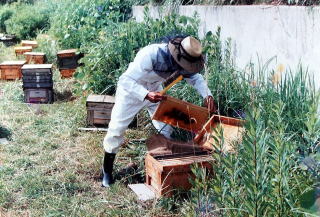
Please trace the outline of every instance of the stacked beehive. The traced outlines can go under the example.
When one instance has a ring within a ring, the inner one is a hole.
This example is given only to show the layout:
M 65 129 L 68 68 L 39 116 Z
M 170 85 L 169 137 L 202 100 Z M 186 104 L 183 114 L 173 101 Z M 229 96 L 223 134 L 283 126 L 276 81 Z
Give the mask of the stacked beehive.
M 57 55 L 58 61 L 58 65 L 61 75 L 62 78 L 68 78 L 72 77 L 78 66 L 79 66 L 78 61 L 79 59 L 83 57 L 83 54 L 77 54 L 77 50 L 75 49 L 70 49 L 68 50 L 63 50 L 58 52 Z
M 53 103 L 53 93 L 52 64 L 30 64 L 22 66 L 22 72 L 23 88 L 25 97 L 24 98 L 26 103 Z

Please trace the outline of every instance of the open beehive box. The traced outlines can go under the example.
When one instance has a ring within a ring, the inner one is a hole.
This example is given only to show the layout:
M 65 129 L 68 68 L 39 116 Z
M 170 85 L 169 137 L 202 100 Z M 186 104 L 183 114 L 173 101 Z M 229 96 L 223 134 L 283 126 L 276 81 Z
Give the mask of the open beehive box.
M 243 120 L 215 115 L 210 118 L 207 109 L 184 101 L 173 98 L 168 96 L 166 100 L 162 101 L 154 114 L 153 119 L 193 132 L 198 133 L 193 141 L 187 142 L 179 142 L 171 140 L 159 135 L 151 137 L 147 142 L 148 153 L 145 159 L 146 177 L 146 185 L 158 196 L 171 196 L 174 190 L 179 189 L 188 190 L 192 187 L 190 181 L 194 176 L 191 170 L 193 164 L 206 169 L 210 173 L 214 173 L 211 168 L 214 161 L 210 153 L 216 149 L 212 138 L 215 134 L 217 126 L 223 129 L 223 140 L 226 146 L 231 147 L 232 142 L 241 141 Z M 231 151 L 231 148 L 226 148 L 226 151 Z
M 223 116 L 217 115 L 213 115 L 210 119 L 204 126 L 202 130 L 198 133 L 194 139 L 194 142 L 198 144 L 202 147 L 208 150 L 214 150 L 218 149 L 223 152 L 234 152 L 234 145 L 242 141 L 242 135 L 244 131 L 243 126 L 245 122 L 244 120 Z

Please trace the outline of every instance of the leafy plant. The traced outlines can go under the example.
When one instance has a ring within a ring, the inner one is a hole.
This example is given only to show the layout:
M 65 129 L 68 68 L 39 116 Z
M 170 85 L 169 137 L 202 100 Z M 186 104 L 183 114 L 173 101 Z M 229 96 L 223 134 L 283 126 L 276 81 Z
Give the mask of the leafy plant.
M 14 12 L 13 9 L 7 6 L 4 6 L 0 8 L 0 32 L 5 33 L 7 33 L 5 22 L 6 21 L 9 19 L 10 19 Z
M 47 29 L 49 25 L 50 8 L 46 7 L 45 3 L 35 5 L 19 4 L 14 5 L 14 13 L 4 23 L 6 27 L 6 30 L 8 33 L 16 35 L 20 39 L 28 39 L 36 37 L 39 30 Z

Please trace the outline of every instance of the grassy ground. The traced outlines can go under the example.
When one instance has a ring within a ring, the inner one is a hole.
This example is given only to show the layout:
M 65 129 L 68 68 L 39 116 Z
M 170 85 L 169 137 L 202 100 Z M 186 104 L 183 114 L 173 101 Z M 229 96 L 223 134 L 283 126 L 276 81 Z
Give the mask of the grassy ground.
M 129 130 L 127 134 L 128 141 L 117 156 L 115 170 L 118 172 L 130 162 L 138 162 L 139 169 L 130 174 L 126 174 L 118 178 L 119 180 L 108 190 L 100 187 L 100 173 L 103 150 L 101 146 L 104 134 L 88 132 L 79 132 L 78 127 L 85 126 L 86 111 L 85 106 L 85 97 L 75 97 L 70 95 L 73 86 L 74 80 L 61 80 L 56 70 L 54 77 L 55 83 L 54 87 L 58 101 L 51 105 L 30 105 L 23 103 L 22 81 L 0 82 L 0 125 L 11 132 L 11 139 L 8 144 L 0 144 L 0 216 L 173 216 L 174 214 L 167 213 L 159 207 L 157 201 L 153 201 L 146 204 L 137 201 L 135 196 L 127 186 L 128 183 L 140 182 L 143 177 L 143 155 L 145 151 L 144 144 L 133 143 L 131 139 L 140 139 L 145 137 L 140 130 Z M 13 49 L 1 47 L 0 52 L 0 61 L 15 59 Z

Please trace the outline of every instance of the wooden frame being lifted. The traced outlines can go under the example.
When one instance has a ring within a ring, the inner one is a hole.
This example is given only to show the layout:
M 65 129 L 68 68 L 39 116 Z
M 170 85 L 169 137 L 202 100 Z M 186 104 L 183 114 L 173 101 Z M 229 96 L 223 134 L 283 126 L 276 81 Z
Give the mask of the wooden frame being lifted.
M 158 107 L 152 118 L 153 119 L 159 121 L 196 133 L 201 130 L 209 118 L 209 113 L 207 108 L 201 107 L 188 102 L 177 99 L 170 96 L 166 96 L 166 99 L 161 102 Z

